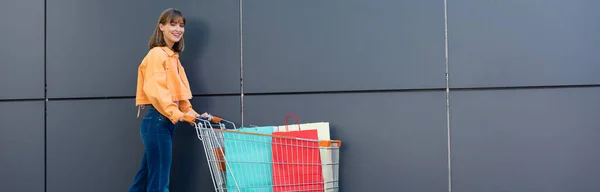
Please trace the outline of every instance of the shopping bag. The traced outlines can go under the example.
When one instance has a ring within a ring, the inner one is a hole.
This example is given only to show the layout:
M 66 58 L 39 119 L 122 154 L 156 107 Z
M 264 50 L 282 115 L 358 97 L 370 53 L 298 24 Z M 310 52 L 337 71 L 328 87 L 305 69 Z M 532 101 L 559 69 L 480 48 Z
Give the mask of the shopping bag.
M 226 182 L 227 188 L 231 191 L 238 191 L 238 186 L 241 192 L 273 192 L 272 171 L 272 144 L 272 137 L 268 136 L 252 134 L 243 134 L 247 133 L 273 134 L 274 126 L 263 127 L 241 128 L 232 132 L 230 131 L 224 132 L 224 157 L 226 161 Z
M 318 139 L 318 132 L 316 129 L 310 130 L 304 130 L 298 129 L 298 131 L 279 131 L 273 133 L 272 149 L 273 167 L 273 191 L 277 192 L 286 191 L 323 191 L 324 187 L 323 182 L 322 167 L 319 144 L 316 140 Z M 313 141 L 298 139 L 294 138 L 309 139 Z M 287 124 L 287 116 L 286 118 L 286 126 Z
M 329 123 L 327 122 L 316 122 L 312 123 L 303 123 L 298 125 L 300 126 L 296 126 L 288 125 L 286 129 L 286 125 L 282 125 L 276 126 L 276 128 L 274 132 L 284 132 L 295 131 L 299 131 L 299 130 L 301 126 L 301 130 L 317 130 L 319 140 L 330 140 L 330 130 Z
M 298 126 L 284 125 L 280 125 L 276 127 L 276 132 L 285 132 L 294 131 L 305 130 L 317 130 L 318 136 L 318 140 L 330 140 L 330 128 L 328 122 L 317 122 L 313 123 L 303 123 Z M 332 163 L 332 157 L 331 150 L 326 148 L 320 148 L 319 150 L 321 159 L 321 163 L 323 164 L 322 168 L 322 172 L 324 184 L 324 191 L 331 191 L 335 188 L 334 181 L 334 176 L 333 174 L 334 166 Z

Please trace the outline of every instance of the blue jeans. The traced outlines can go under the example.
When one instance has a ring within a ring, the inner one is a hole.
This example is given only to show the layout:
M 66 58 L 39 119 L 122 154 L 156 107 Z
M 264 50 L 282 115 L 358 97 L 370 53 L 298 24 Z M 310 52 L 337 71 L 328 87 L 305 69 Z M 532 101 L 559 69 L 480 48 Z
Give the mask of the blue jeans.
M 150 106 L 146 115 L 145 115 L 141 124 L 140 131 L 141 136 L 144 146 L 144 154 L 142 158 L 141 165 L 135 177 L 132 185 L 129 190 L 129 192 L 169 192 L 170 172 L 172 157 L 172 140 L 176 126 L 169 119 L 158 112 L 154 107 Z

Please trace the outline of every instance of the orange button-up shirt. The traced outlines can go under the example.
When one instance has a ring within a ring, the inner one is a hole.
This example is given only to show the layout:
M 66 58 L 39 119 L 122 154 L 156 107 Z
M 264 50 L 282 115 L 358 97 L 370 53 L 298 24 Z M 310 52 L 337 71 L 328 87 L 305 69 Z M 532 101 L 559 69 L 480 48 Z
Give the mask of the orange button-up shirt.
M 162 114 L 171 120 L 172 123 L 177 123 L 182 116 L 187 112 L 191 111 L 197 115 L 189 101 L 192 97 L 188 80 L 184 69 L 179 60 L 179 54 L 166 47 L 156 47 L 151 49 L 142 61 L 138 69 L 138 76 L 136 98 L 136 106 L 140 107 L 142 105 L 151 104 Z

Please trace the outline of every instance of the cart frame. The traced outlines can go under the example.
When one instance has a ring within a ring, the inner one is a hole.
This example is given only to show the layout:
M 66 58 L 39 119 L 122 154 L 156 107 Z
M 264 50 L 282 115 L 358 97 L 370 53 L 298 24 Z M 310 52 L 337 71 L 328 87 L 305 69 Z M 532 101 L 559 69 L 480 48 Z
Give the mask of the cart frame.
M 274 128 L 273 132 L 267 133 L 242 131 L 246 129 L 250 129 L 254 127 L 244 128 L 237 128 L 233 122 L 219 118 L 216 120 L 198 119 L 195 126 L 198 139 L 202 141 L 204 148 L 205 154 L 215 191 L 220 192 L 245 192 L 249 191 L 256 192 L 309 191 L 339 192 L 339 150 L 341 146 L 341 140 L 323 140 L 303 138 L 294 136 L 279 135 L 279 133 L 288 131 L 276 131 L 274 126 L 267 126 Z M 227 129 L 226 124 L 232 125 L 231 129 Z

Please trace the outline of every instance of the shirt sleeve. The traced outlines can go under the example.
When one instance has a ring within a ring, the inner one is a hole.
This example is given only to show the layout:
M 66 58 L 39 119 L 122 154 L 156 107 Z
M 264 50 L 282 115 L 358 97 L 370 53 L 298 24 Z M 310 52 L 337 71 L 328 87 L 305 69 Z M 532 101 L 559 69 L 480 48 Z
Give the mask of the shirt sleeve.
M 195 114 L 197 116 L 199 116 L 199 114 L 193 109 L 190 101 L 188 100 L 181 100 L 179 103 L 179 109 L 183 112 L 188 113 L 186 112 L 191 112 Z
M 174 124 L 178 122 L 184 114 L 172 100 L 172 94 L 167 86 L 166 79 L 167 79 L 165 67 L 166 58 L 162 57 L 156 53 L 150 52 L 146 59 L 146 76 L 143 87 L 144 92 L 153 106 L 162 114 L 168 118 Z

